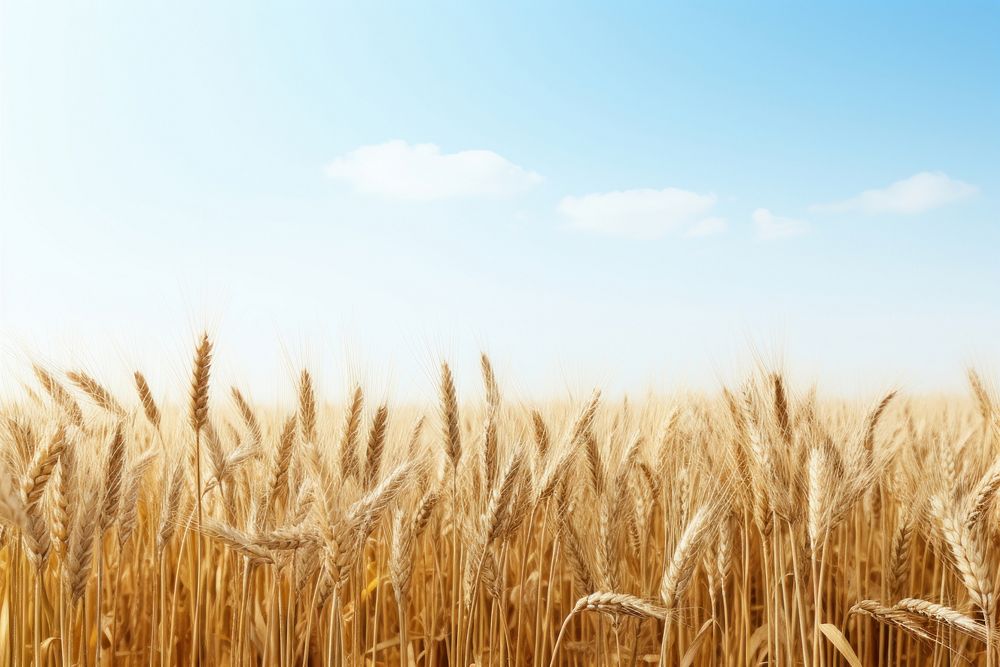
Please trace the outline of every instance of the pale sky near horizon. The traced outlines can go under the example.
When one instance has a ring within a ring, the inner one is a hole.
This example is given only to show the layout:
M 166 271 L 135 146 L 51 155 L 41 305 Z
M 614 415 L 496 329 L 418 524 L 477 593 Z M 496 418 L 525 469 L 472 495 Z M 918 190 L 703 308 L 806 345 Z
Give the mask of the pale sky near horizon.
M 478 350 L 490 351 L 513 393 L 529 395 L 600 385 L 634 392 L 677 385 L 710 387 L 736 379 L 755 354 L 834 391 L 875 390 L 890 385 L 920 391 L 960 389 L 969 363 L 1000 376 L 1000 3 L 784 3 L 506 3 L 174 2 L 0 0 L 0 368 L 5 388 L 30 358 L 87 369 L 113 385 L 125 386 L 134 367 L 144 368 L 163 390 L 181 392 L 196 334 L 206 327 L 218 341 L 219 372 L 268 396 L 288 393 L 294 369 L 307 363 L 334 394 L 356 373 L 394 396 L 427 393 L 442 357 L 455 362 L 463 388 L 475 389 Z

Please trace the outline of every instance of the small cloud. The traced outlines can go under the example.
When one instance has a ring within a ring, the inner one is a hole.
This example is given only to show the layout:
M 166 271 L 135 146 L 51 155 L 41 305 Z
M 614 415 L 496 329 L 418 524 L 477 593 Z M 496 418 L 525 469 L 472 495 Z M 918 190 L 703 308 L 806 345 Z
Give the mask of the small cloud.
M 884 188 L 867 190 L 855 197 L 844 201 L 813 206 L 812 210 L 823 212 L 846 212 L 916 214 L 970 197 L 979 191 L 976 186 L 948 177 L 944 172 L 921 172 L 909 177 L 895 182 Z
M 557 210 L 569 219 L 572 228 L 590 232 L 636 238 L 658 238 L 674 232 L 695 236 L 700 236 L 719 232 L 725 229 L 725 220 L 707 215 L 716 203 L 714 195 L 696 193 L 676 188 L 658 189 L 638 189 L 588 194 L 580 197 L 566 196 L 559 202 Z
M 759 238 L 769 240 L 797 236 L 805 233 L 808 228 L 808 223 L 802 220 L 774 215 L 770 210 L 763 208 L 758 208 L 751 215 Z
M 717 217 L 711 217 L 698 221 L 684 234 L 689 237 L 700 237 L 714 235 L 722 233 L 728 228 L 728 224 L 725 218 Z
M 503 197 L 524 191 L 543 181 L 540 175 L 516 165 L 494 152 L 487 150 L 468 150 L 445 154 L 434 144 L 410 144 L 400 139 L 380 144 L 363 146 L 333 160 L 325 169 L 328 177 L 347 184 L 360 193 L 398 199 L 427 201 L 471 197 Z

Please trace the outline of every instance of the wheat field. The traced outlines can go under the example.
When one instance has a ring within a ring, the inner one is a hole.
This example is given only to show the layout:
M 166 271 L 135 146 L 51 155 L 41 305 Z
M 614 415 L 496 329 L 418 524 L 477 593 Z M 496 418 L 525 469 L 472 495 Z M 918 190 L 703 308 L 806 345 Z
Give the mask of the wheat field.
M 600 392 L 535 404 L 509 399 L 484 354 L 481 387 L 456 387 L 449 365 L 440 366 L 440 386 L 419 405 L 376 404 L 356 385 L 345 404 L 328 404 L 317 395 L 308 369 L 297 378 L 298 402 L 284 411 L 255 406 L 248 389 L 212 384 L 212 341 L 205 335 L 194 350 L 189 387 L 150 387 L 136 370 L 134 393 L 114 395 L 90 374 L 36 364 L 22 398 L 2 405 L 3 469 L 0 473 L 0 657 L 8 665 L 688 665 L 996 665 L 996 601 L 1000 422 L 988 385 L 970 370 L 970 395 L 927 399 L 892 391 L 870 403 L 817 398 L 816 389 L 790 387 L 781 373 L 762 371 L 716 394 L 605 400 Z

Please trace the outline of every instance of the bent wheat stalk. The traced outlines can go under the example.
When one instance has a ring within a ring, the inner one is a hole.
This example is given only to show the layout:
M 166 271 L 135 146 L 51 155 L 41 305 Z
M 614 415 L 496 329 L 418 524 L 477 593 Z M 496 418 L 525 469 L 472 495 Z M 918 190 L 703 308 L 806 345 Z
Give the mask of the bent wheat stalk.
M 623 615 L 643 619 L 649 618 L 664 621 L 668 618 L 668 609 L 653 604 L 634 596 L 628 594 L 609 592 L 597 592 L 582 597 L 578 600 L 563 622 L 557 636 L 549 666 L 555 667 L 559 648 L 566 630 L 573 617 L 585 611 L 592 611 L 614 616 Z

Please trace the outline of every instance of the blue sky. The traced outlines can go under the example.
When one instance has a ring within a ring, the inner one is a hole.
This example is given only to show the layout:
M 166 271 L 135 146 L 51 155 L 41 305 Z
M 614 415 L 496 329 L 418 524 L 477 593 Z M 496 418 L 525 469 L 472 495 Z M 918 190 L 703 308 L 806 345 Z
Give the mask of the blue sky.
M 899 384 L 917 389 L 958 388 L 969 362 L 995 372 L 1000 362 L 1000 84 L 1000 6 L 995 3 L 694 3 L 679 5 L 551 3 L 446 4 L 29 2 L 5 0 L 0 13 L 0 363 L 17 366 L 28 353 L 56 363 L 122 369 L 141 363 L 165 384 L 181 381 L 196 331 L 206 325 L 220 341 L 220 365 L 237 380 L 272 385 L 304 362 L 316 368 L 332 393 L 356 373 L 396 394 L 427 390 L 438 358 L 451 357 L 470 386 L 479 348 L 489 350 L 521 394 L 552 392 L 598 383 L 632 391 L 681 383 L 707 387 L 734 378 L 755 352 L 836 390 Z

